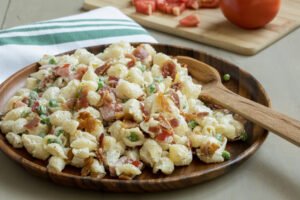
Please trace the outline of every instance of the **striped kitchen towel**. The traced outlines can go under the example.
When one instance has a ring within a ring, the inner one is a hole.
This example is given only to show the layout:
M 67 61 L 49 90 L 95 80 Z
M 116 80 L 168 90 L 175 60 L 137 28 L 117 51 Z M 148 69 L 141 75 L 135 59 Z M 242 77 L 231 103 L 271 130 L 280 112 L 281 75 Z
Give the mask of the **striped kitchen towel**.
M 0 83 L 4 81 L 9 76 L 23 67 L 39 60 L 44 54 L 48 54 L 52 55 L 79 48 L 122 41 L 135 42 L 147 42 L 154 43 L 157 41 L 147 33 L 148 32 L 131 19 L 126 16 L 120 11 L 113 7 L 106 7 L 90 11 L 85 13 L 53 20 L 40 22 L 28 25 L 20 26 L 4 30 L 0 30 Z

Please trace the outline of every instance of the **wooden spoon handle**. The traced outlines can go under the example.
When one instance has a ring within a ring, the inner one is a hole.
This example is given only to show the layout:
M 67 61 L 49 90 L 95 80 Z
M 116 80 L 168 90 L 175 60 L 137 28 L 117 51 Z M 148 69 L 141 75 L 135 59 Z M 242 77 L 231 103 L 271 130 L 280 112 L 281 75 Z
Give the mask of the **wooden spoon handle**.
M 300 146 L 300 122 L 285 115 L 277 112 L 267 107 L 245 98 L 238 95 L 232 92 L 223 86 L 219 84 L 218 86 L 203 90 L 203 91 L 200 97 L 204 99 L 222 106 L 242 116 L 252 122 L 272 132 L 293 143 L 298 146 Z

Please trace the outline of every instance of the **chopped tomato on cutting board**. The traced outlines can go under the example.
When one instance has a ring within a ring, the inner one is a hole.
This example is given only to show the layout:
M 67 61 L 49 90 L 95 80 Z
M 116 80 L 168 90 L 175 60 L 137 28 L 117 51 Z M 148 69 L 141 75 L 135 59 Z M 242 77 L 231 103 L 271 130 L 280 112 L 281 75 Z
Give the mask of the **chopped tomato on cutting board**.
M 180 26 L 187 27 L 197 27 L 200 22 L 200 19 L 198 15 L 194 14 L 190 15 L 189 15 L 185 17 L 179 21 Z
M 220 1 L 221 0 L 201 0 L 199 1 L 200 5 L 200 8 L 215 8 L 219 7 Z

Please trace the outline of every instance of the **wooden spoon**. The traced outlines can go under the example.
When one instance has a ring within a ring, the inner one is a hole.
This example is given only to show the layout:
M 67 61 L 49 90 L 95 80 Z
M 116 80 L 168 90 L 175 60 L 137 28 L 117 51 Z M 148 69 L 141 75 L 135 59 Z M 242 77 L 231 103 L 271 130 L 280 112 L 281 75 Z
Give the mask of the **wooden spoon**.
M 223 86 L 220 76 L 217 70 L 210 66 L 198 60 L 189 57 L 181 56 L 177 56 L 178 62 L 183 64 L 187 64 L 190 74 L 198 79 L 203 85 L 202 92 L 200 97 L 205 100 L 222 106 L 240 115 L 250 121 L 274 133 L 296 145 L 300 147 L 300 122 L 285 115 L 277 112 L 267 107 L 245 98 L 234 93 L 228 89 Z

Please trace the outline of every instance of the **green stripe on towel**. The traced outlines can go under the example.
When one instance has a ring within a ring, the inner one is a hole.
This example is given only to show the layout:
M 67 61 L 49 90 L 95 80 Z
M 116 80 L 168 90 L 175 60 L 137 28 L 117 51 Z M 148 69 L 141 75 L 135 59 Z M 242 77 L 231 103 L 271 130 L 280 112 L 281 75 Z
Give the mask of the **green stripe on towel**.
M 45 30 L 56 29 L 70 28 L 87 27 L 102 27 L 117 26 L 132 27 L 136 27 L 138 28 L 142 26 L 131 24 L 87 24 L 85 25 L 56 25 L 52 26 L 34 27 L 28 28 L 12 29 L 1 31 L 0 30 L 0 35 L 6 33 L 20 32 L 35 31 Z M 9 37 L 8 35 L 7 37 Z
M 100 19 L 94 18 L 96 19 L 82 19 L 66 20 L 56 20 L 48 21 L 33 23 L 36 24 L 57 23 L 62 23 L 83 22 L 89 22 L 100 21 L 104 22 L 108 21 L 117 22 L 133 22 L 132 20 L 126 19 Z
M 12 44 L 21 45 L 49 45 L 65 43 L 77 41 L 89 40 L 94 39 L 101 39 L 105 38 L 122 36 L 139 35 L 148 35 L 147 31 L 140 29 L 115 29 L 111 30 L 99 30 L 87 31 L 73 32 L 59 33 L 51 34 L 47 34 L 32 36 L 20 36 L 12 37 L 0 38 L 0 46 Z

